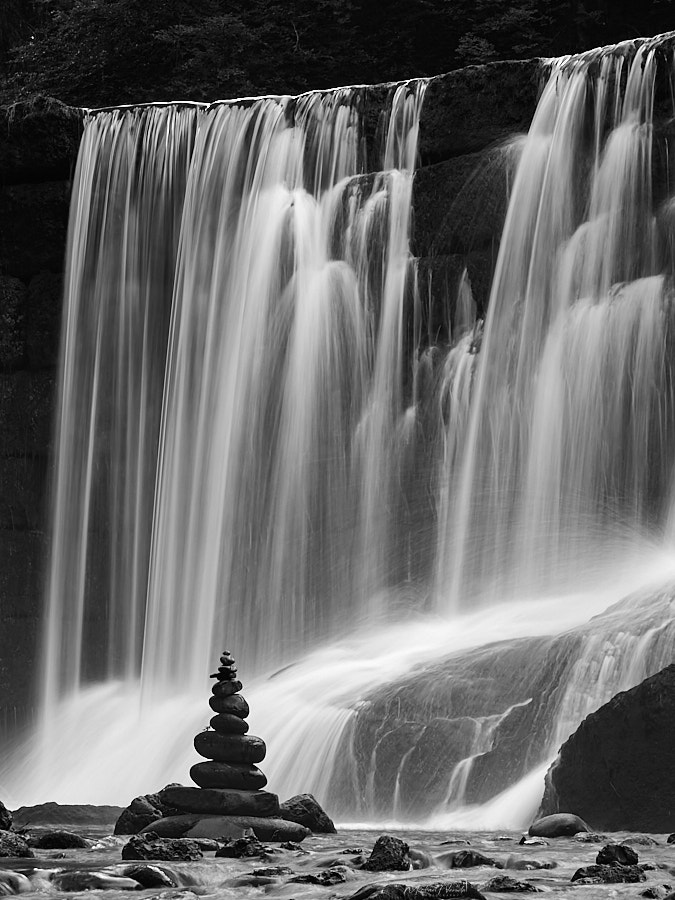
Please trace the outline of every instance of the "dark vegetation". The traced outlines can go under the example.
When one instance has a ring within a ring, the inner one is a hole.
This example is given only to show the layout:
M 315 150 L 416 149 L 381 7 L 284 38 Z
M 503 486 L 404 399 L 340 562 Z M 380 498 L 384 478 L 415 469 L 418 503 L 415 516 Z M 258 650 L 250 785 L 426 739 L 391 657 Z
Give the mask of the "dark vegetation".
M 445 72 L 465 65 L 499 59 L 558 55 L 635 37 L 652 35 L 675 27 L 675 0 L 436 0 L 226 0 L 0 0 L 0 99 L 7 101 L 37 93 L 49 94 L 74 105 L 95 106 L 170 99 L 205 100 L 268 93 L 294 93 L 343 84 L 372 83 Z

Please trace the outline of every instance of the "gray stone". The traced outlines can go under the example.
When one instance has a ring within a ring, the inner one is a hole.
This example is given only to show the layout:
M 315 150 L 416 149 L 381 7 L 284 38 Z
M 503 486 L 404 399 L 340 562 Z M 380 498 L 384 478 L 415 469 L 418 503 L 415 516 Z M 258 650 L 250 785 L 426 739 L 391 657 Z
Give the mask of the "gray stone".
M 245 719 L 235 715 L 226 713 L 221 713 L 212 717 L 209 724 L 212 729 L 218 733 L 223 734 L 231 734 L 240 735 L 248 732 L 249 726 Z
M 0 857 L 9 858 L 28 858 L 36 856 L 28 845 L 25 839 L 19 835 L 9 831 L 4 830 L 0 830 Z
M 211 696 L 209 699 L 209 704 L 212 710 L 217 713 L 231 714 L 245 719 L 249 714 L 249 707 L 247 701 L 239 694 L 235 694 L 230 696 Z
M 312 794 L 301 794 L 288 799 L 281 804 L 281 816 L 286 820 L 301 824 L 315 833 L 336 833 L 335 825 Z
M 285 842 L 300 842 L 311 833 L 301 825 L 273 817 L 233 816 L 220 816 L 209 814 L 184 814 L 165 818 L 153 823 L 147 828 L 164 837 L 177 838 L 181 837 L 208 838 L 219 840 L 242 838 L 250 829 L 260 841 Z
M 255 764 L 263 760 L 266 752 L 265 742 L 261 738 L 251 735 L 222 735 L 212 731 L 202 731 L 194 737 L 194 747 L 199 754 L 208 759 L 220 762 Z
M 266 791 L 252 791 L 215 788 L 198 788 L 186 786 L 176 786 L 163 789 L 158 796 L 165 803 L 181 811 L 231 816 L 279 816 L 281 812 L 277 795 Z
M 597 853 L 596 862 L 599 865 L 637 865 L 639 860 L 638 855 L 631 847 L 619 844 L 607 844 Z
M 195 842 L 186 839 L 169 839 L 154 832 L 148 832 L 132 836 L 130 840 L 122 849 L 122 859 L 129 860 L 193 861 L 204 857 L 200 848 Z
M 409 847 L 407 843 L 395 837 L 388 835 L 381 835 L 376 841 L 369 857 L 363 865 L 363 869 L 371 871 L 408 871 L 411 867 L 411 861 L 409 855 Z
M 77 892 L 95 890 L 138 890 L 138 882 L 133 879 L 102 872 L 78 871 L 70 871 L 55 873 L 51 880 L 54 887 L 58 890 L 65 892 Z
M 643 871 L 637 866 L 609 865 L 590 865 L 576 870 L 571 879 L 572 883 L 582 884 L 635 883 L 645 881 L 646 877 Z
M 573 836 L 581 832 L 590 832 L 591 830 L 585 822 L 578 816 L 574 814 L 561 812 L 539 818 L 529 826 L 528 833 L 533 836 L 539 836 L 547 838 L 553 838 L 567 836 Z
M 152 888 L 173 887 L 177 887 L 178 883 L 173 877 L 158 866 L 146 865 L 132 866 L 124 870 L 124 876 L 132 879 L 138 883 L 141 887 L 148 889 Z
M 483 891 L 495 893 L 512 892 L 541 892 L 539 888 L 528 882 L 519 881 L 506 875 L 499 874 L 492 877 L 484 884 L 480 886 Z
M 267 779 L 263 772 L 255 766 L 243 764 L 234 764 L 211 761 L 194 764 L 190 770 L 190 776 L 194 782 L 202 788 L 229 788 L 239 790 L 257 790 L 265 787 Z
M 474 900 L 486 900 L 485 896 L 472 884 L 465 880 L 455 882 L 426 882 L 419 884 L 412 882 L 379 884 L 366 885 L 350 896 L 349 900 L 451 900 L 451 898 L 474 898 Z
M 80 836 L 69 831 L 61 830 L 53 830 L 30 838 L 29 843 L 33 848 L 42 850 L 49 849 L 84 849 L 91 846 L 91 842 Z

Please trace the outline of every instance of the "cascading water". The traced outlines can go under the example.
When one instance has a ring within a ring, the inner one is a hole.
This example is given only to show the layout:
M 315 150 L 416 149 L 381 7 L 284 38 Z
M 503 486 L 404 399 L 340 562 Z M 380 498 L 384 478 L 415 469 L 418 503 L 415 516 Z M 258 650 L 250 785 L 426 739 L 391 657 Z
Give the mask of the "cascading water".
M 409 244 L 413 172 L 425 82 L 406 83 L 393 91 L 380 174 L 365 175 L 363 91 L 356 89 L 203 107 L 177 106 L 103 112 L 88 116 L 72 199 L 42 721 L 27 761 L 23 747 L 5 777 L 7 794 L 24 803 L 48 799 L 119 802 L 187 776 L 192 735 L 204 718 L 208 669 L 224 644 L 233 649 L 247 685 L 253 730 L 266 738 L 270 787 L 282 794 L 311 790 L 342 818 L 498 827 L 523 823 L 540 799 L 544 767 L 586 713 L 672 660 L 675 557 L 671 549 L 675 407 L 671 343 L 672 205 L 666 181 L 652 184 L 656 72 L 671 66 L 663 42 L 655 39 L 554 61 L 527 140 L 522 143 L 485 325 L 475 322 L 468 278 L 462 278 L 453 324 L 454 344 L 410 351 L 420 334 L 420 302 Z M 518 759 L 504 754 L 521 732 Z

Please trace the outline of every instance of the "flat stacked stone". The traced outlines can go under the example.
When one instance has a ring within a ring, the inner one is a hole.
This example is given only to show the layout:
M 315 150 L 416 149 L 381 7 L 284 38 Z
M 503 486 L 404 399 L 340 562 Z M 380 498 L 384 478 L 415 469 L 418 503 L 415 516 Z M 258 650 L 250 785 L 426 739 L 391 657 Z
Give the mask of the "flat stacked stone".
M 190 776 L 199 787 L 171 785 L 159 793 L 161 801 L 179 810 L 181 814 L 154 821 L 144 831 L 152 831 L 163 837 L 193 837 L 238 838 L 251 828 L 259 840 L 300 841 L 310 833 L 306 827 L 282 819 L 278 796 L 262 789 L 268 784 L 266 777 L 256 764 L 264 759 L 267 747 L 262 739 L 248 733 L 249 706 L 241 694 L 242 687 L 232 655 L 226 650 L 221 656 L 218 671 L 211 676 L 215 681 L 209 702 L 214 715 L 210 721 L 210 727 L 194 737 L 195 750 L 207 761 L 192 765 Z

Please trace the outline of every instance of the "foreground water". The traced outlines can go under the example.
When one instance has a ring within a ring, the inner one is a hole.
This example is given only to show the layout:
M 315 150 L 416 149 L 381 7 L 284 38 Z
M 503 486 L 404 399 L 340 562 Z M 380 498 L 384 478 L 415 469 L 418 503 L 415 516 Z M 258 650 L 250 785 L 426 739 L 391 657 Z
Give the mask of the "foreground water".
M 547 846 L 519 845 L 520 832 L 434 831 L 407 830 L 393 833 L 410 845 L 420 869 L 404 872 L 377 873 L 360 871 L 357 867 L 361 849 L 368 856 L 379 832 L 354 828 L 340 828 L 338 835 L 312 836 L 303 842 L 300 850 L 286 850 L 276 847 L 267 859 L 217 859 L 209 852 L 202 861 L 187 863 L 157 863 L 174 878 L 178 888 L 143 890 L 144 896 L 173 900 L 189 900 L 196 896 L 207 898 L 257 898 L 263 895 L 283 900 L 326 897 L 348 898 L 364 885 L 389 882 L 424 883 L 467 879 L 479 889 L 494 875 L 504 874 L 561 897 L 579 896 L 585 899 L 638 897 L 645 888 L 675 885 L 675 845 L 666 843 L 667 835 L 652 835 L 650 841 L 625 833 L 609 834 L 602 843 L 580 843 L 569 837 L 551 840 Z M 92 835 L 96 841 L 89 851 L 50 851 L 40 860 L 0 860 L 0 896 L 3 870 L 23 873 L 29 880 L 22 895 L 27 900 L 57 893 L 49 882 L 50 874 L 59 871 L 87 871 L 122 876 L 131 864 L 121 862 L 120 851 L 127 838 Z M 641 863 L 649 864 L 645 883 L 577 886 L 569 882 L 578 867 L 594 864 L 598 850 L 606 843 L 632 842 Z M 448 853 L 469 847 L 502 865 L 449 870 Z M 297 875 L 315 875 L 336 865 L 345 881 L 327 887 L 291 881 Z M 270 866 L 286 866 L 294 873 L 275 877 L 255 876 L 253 871 Z M 87 897 L 104 896 L 113 900 L 128 893 L 114 890 L 86 892 Z M 552 868 L 533 868 L 543 864 L 551 864 Z

